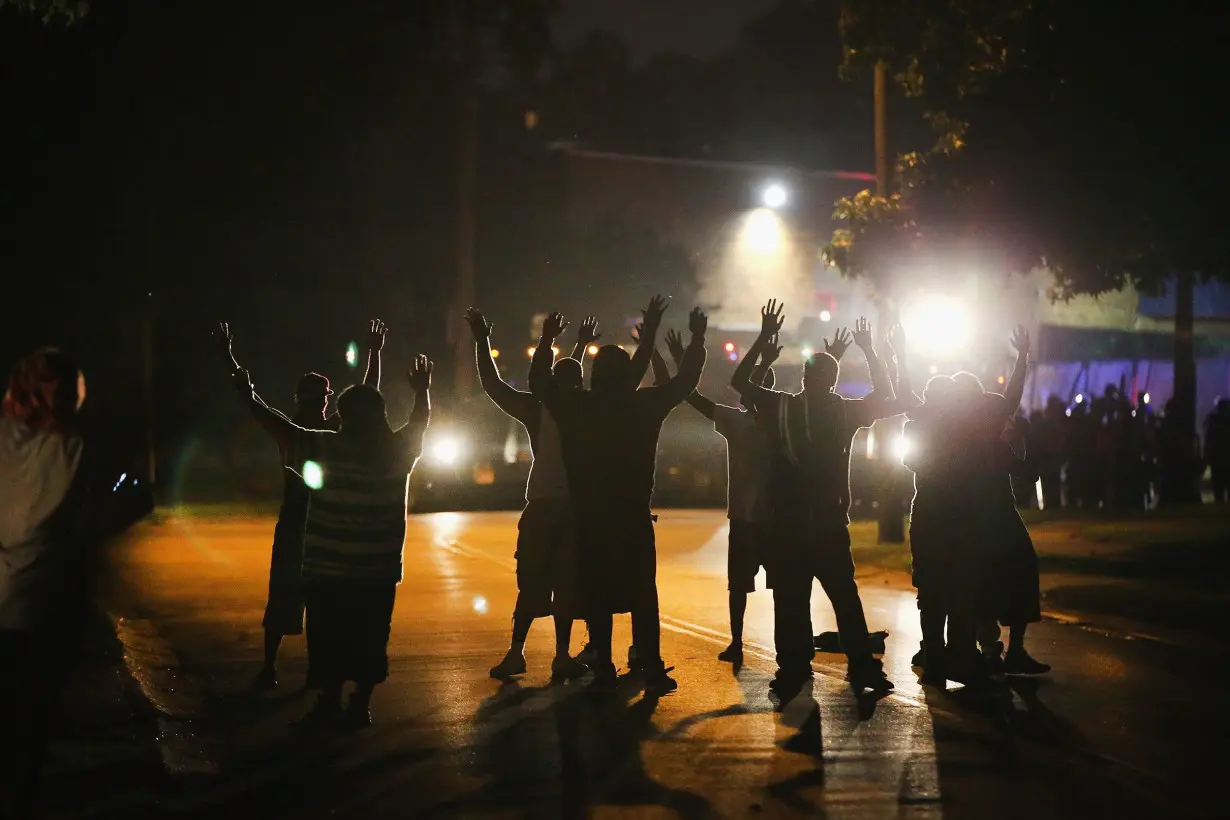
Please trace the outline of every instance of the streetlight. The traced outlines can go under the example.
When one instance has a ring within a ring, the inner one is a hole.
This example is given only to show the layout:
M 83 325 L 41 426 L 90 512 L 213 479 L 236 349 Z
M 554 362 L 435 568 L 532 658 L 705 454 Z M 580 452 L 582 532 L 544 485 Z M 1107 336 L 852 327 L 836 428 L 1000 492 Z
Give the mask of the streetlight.
M 782 207 L 787 203 L 788 195 L 786 188 L 779 183 L 771 183 L 765 187 L 762 193 L 762 201 L 765 206 L 772 209 L 778 209 Z

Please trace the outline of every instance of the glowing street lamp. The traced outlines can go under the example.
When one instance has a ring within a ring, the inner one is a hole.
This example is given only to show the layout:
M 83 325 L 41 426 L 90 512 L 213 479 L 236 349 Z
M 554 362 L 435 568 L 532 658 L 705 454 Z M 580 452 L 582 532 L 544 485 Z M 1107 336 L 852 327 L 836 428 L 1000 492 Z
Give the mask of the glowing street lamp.
M 772 209 L 778 209 L 784 206 L 788 200 L 788 194 L 786 188 L 779 183 L 771 183 L 765 187 L 762 193 L 762 201 L 765 206 Z

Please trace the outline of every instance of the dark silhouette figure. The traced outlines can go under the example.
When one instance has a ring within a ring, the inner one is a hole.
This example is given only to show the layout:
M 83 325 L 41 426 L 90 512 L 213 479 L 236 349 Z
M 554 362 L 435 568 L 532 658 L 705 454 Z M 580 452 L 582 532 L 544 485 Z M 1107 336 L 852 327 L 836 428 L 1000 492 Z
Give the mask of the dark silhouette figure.
M 1031 448 L 1040 474 L 1043 510 L 1058 511 L 1063 505 L 1063 469 L 1067 460 L 1067 445 L 1068 427 L 1063 400 L 1056 396 L 1050 396 L 1040 418 L 1032 424 L 1034 446 Z
M 85 397 L 85 380 L 73 359 L 58 350 L 44 347 L 21 359 L 8 380 L 0 418 L 0 628 L 0 818 L 33 817 L 37 780 L 47 749 L 50 729 L 63 687 L 75 664 L 90 601 L 91 585 L 99 541 L 141 518 L 151 508 L 152 496 L 120 492 L 121 484 L 102 474 L 94 451 L 85 440 L 77 413 Z
M 1214 411 L 1207 416 L 1204 422 L 1204 455 L 1210 469 L 1214 503 L 1230 503 L 1230 399 L 1219 399 Z
M 288 461 L 289 453 L 281 449 L 284 481 L 283 498 L 275 528 L 271 555 L 268 598 L 262 622 L 264 633 L 264 663 L 250 687 L 255 691 L 271 691 L 277 687 L 276 662 L 283 636 L 304 634 L 305 598 L 301 576 L 304 537 L 311 492 Z M 340 421 L 336 413 L 328 414 L 328 401 L 333 394 L 328 377 L 311 371 L 301 376 L 296 387 L 296 410 L 289 420 L 299 428 L 337 431 Z M 382 351 L 387 330 L 383 322 L 372 319 L 369 329 L 367 362 L 363 382 L 379 389 Z M 233 373 L 240 369 L 233 353 L 233 337 L 227 323 L 221 323 L 215 331 L 214 338 L 220 356 Z M 310 689 L 317 685 L 309 651 L 306 686 Z
M 582 676 L 586 668 L 568 655 L 573 620 L 572 563 L 575 559 L 575 522 L 558 428 L 550 413 L 532 393 L 516 390 L 501 379 L 490 349 L 491 323 L 474 307 L 465 314 L 475 340 L 477 367 L 483 390 L 502 411 L 519 422 L 528 432 L 534 460 L 526 487 L 527 504 L 519 521 L 516 551 L 518 595 L 514 610 L 511 645 L 503 660 L 489 671 L 492 678 L 505 679 L 526 672 L 524 646 L 533 619 L 554 615 L 556 651 L 552 664 L 552 679 L 558 682 Z M 552 373 L 562 392 L 583 390 L 582 361 L 586 348 L 600 338 L 593 317 L 583 323 L 571 357 L 555 363 Z
M 661 659 L 653 517 L 650 508 L 654 484 L 656 453 L 661 426 L 669 412 L 696 389 L 705 361 L 706 316 L 697 309 L 690 315 L 691 340 L 678 374 L 665 385 L 637 389 L 649 360 L 666 301 L 655 299 L 646 311 L 635 360 L 614 344 L 602 347 L 594 359 L 590 391 L 563 391 L 551 374 L 552 344 L 568 324 L 558 312 L 548 317 L 532 362 L 530 378 L 531 391 L 542 400 L 559 425 L 570 488 L 578 519 L 577 592 L 578 612 L 588 623 L 595 678 L 600 685 L 613 685 L 615 674 L 611 653 L 612 614 L 630 611 L 633 617 L 633 643 L 646 676 L 646 691 L 658 693 L 673 691 L 677 686 Z
M 1173 398 L 1167 401 L 1158 431 L 1158 505 L 1201 504 L 1198 479 L 1204 468 L 1200 455 L 1200 446 L 1198 438 L 1183 421 L 1188 414 L 1180 401 Z
M 430 419 L 431 361 L 420 354 L 407 375 L 416 400 L 408 423 L 393 431 L 388 424 L 383 396 L 373 386 L 359 385 L 347 388 L 337 400 L 341 423 L 337 432 L 302 429 L 263 403 L 254 391 L 248 373 L 240 368 L 233 375 L 234 384 L 248 402 L 255 418 L 266 428 L 289 456 L 288 463 L 313 490 L 305 531 L 302 572 L 307 601 L 308 634 L 313 666 L 322 688 L 313 716 L 326 719 L 341 712 L 341 691 L 346 680 L 357 684 L 346 715 L 351 725 L 370 725 L 370 697 L 375 685 L 387 678 L 387 647 L 396 590 L 402 578 L 402 551 L 406 527 L 408 477 L 421 453 L 423 436 Z
M 726 439 L 728 452 L 728 588 L 731 642 L 717 657 L 740 667 L 743 660 L 743 628 L 748 595 L 755 591 L 755 579 L 761 566 L 771 528 L 772 509 L 769 500 L 772 459 L 772 445 L 764 426 L 746 400 L 741 397 L 741 407 L 732 407 L 718 404 L 694 391 L 685 401 L 714 423 L 714 430 Z M 752 377 L 753 382 L 768 389 L 774 388 L 775 376 L 772 365 L 780 355 L 781 349 L 774 340 L 763 351 Z M 680 334 L 672 329 L 666 336 L 667 347 L 677 367 L 681 367 L 686 352 Z M 655 349 L 652 362 L 656 384 L 665 385 L 670 377 L 665 361 Z
M 855 580 L 849 537 L 849 465 L 851 440 L 858 429 L 900 412 L 885 364 L 875 353 L 869 324 L 860 318 L 853 339 L 867 356 L 874 392 L 868 399 L 848 400 L 834 392 L 840 368 L 830 353 L 817 354 L 805 363 L 802 393 L 791 394 L 770 390 L 751 382 L 752 366 L 782 326 L 781 307 L 772 301 L 762 311 L 762 328 L 756 341 L 737 368 L 731 382 L 766 421 L 774 447 L 773 481 L 774 527 L 768 570 L 774 594 L 775 638 L 779 671 L 772 688 L 783 701 L 789 700 L 812 675 L 811 664 L 814 652 L 810 613 L 812 578 L 819 579 L 833 606 L 848 664 L 847 678 L 856 692 L 866 689 L 883 692 L 894 688 L 869 648 L 867 624 Z

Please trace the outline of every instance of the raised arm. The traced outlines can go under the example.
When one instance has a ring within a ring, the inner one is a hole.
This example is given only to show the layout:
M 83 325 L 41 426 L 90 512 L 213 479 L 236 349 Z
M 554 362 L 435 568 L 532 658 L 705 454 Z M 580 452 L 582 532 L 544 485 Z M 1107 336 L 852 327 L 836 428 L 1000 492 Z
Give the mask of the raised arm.
M 1014 368 L 1005 390 L 1005 411 L 1009 417 L 1015 414 L 1022 401 L 1028 367 L 1028 356 L 1032 345 L 1028 331 L 1022 326 L 1018 326 L 1015 330 L 1012 339 L 1012 344 L 1018 354 Z
M 554 358 L 553 347 L 557 338 L 561 335 L 569 323 L 558 311 L 550 314 L 544 322 L 540 339 L 531 361 L 529 376 L 529 384 L 533 396 L 552 410 L 558 403 L 559 392 L 551 371 Z
M 874 347 L 874 341 L 869 321 L 864 317 L 860 317 L 856 323 L 854 334 L 854 342 L 863 352 L 867 361 L 871 381 L 872 391 L 884 401 L 890 402 L 896 397 L 887 367 L 884 362 L 877 354 Z
M 405 428 L 408 439 L 406 445 L 410 458 L 416 458 L 422 453 L 424 435 L 430 423 L 431 413 L 430 388 L 433 363 L 426 355 L 419 354 L 414 359 L 407 375 L 409 383 L 414 393 L 414 405 Z
M 577 340 L 570 355 L 571 358 L 579 362 L 583 369 L 586 352 L 589 346 L 596 343 L 602 336 L 597 330 L 597 318 L 589 315 L 582 323 L 578 331 Z
M 366 365 L 362 384 L 371 386 L 379 390 L 381 379 L 381 352 L 384 345 L 387 328 L 383 322 L 377 319 L 370 322 L 367 344 L 367 352 Z
M 747 401 L 753 402 L 771 392 L 751 379 L 757 363 L 779 332 L 784 322 L 783 312 L 784 306 L 771 299 L 766 306 L 761 309 L 762 325 L 758 337 L 739 363 L 732 377 L 731 384 L 735 391 Z
M 493 326 L 478 309 L 471 307 L 465 312 L 465 318 L 471 330 L 475 343 L 475 354 L 480 383 L 489 398 L 506 414 L 524 422 L 531 402 L 536 402 L 529 393 L 519 391 L 506 383 L 500 376 L 490 347 L 490 334 Z
M 694 308 L 689 317 L 690 342 L 682 357 L 676 376 L 662 386 L 650 388 L 653 392 L 653 400 L 659 403 L 658 411 L 664 415 L 696 391 L 706 361 L 705 337 L 707 326 L 707 316 L 698 308 Z
M 253 416 L 262 427 L 274 437 L 279 446 L 289 451 L 293 446 L 298 428 L 284 414 L 268 406 L 254 391 L 248 371 L 239 365 L 233 353 L 233 337 L 227 322 L 219 322 L 213 331 L 212 336 L 216 351 L 229 370 L 234 387 L 246 401 Z
M 668 298 L 658 295 L 651 299 L 646 309 L 642 311 L 642 322 L 638 326 L 640 330 L 637 351 L 633 356 L 630 377 L 633 381 L 633 388 L 638 387 L 644 379 L 650 365 L 653 351 L 663 315 L 668 306 Z
M 840 362 L 845 353 L 851 345 L 853 341 L 853 336 L 848 328 L 842 327 L 835 331 L 832 341 L 826 340 L 822 340 L 824 343 L 825 352 L 833 356 L 834 359 Z
M 686 352 L 681 335 L 674 329 L 665 334 L 667 347 L 676 365 L 677 370 L 682 371 Z M 684 400 L 691 406 L 711 421 L 715 418 L 715 403 L 695 390 Z M 660 385 L 669 381 L 666 364 L 655 348 L 654 354 L 655 370 L 655 377 L 658 373 L 658 362 L 661 362 L 661 371 L 666 374 L 666 378 L 656 378 L 655 382 Z

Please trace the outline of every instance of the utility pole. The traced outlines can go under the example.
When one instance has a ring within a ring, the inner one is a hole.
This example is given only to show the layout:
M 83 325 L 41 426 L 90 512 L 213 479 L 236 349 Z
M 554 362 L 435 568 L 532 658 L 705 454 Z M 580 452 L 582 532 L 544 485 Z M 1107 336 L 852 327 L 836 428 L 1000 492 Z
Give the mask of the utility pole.
M 454 308 L 447 320 L 449 331 L 453 338 L 455 350 L 455 389 L 458 399 L 466 398 L 474 388 L 474 371 L 472 338 L 462 325 L 462 313 L 475 302 L 475 265 L 479 98 L 477 82 L 478 40 L 473 11 L 473 0 L 461 0 L 457 22 L 460 50 L 458 203 L 456 245 L 457 276 Z
M 879 543 L 901 543 L 905 541 L 904 518 L 904 496 L 901 485 L 901 470 L 894 462 L 893 442 L 902 435 L 903 423 L 900 419 L 884 419 L 873 425 L 872 433 L 876 442 L 875 454 L 879 461 L 880 486 L 879 490 L 878 539 Z M 883 60 L 877 60 L 874 69 L 874 137 L 876 160 L 876 190 L 878 196 L 887 197 L 890 191 L 891 164 L 887 130 L 887 67 Z M 877 319 L 881 333 L 887 333 L 898 319 L 888 293 L 881 292 L 876 294 L 878 313 Z
M 148 314 L 141 321 L 141 336 L 143 367 L 143 397 L 144 401 L 148 480 L 151 487 L 156 487 L 156 475 L 157 467 L 154 404 L 154 350 L 154 325 L 152 315 Z

